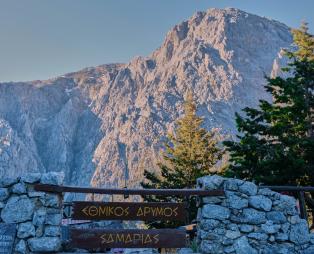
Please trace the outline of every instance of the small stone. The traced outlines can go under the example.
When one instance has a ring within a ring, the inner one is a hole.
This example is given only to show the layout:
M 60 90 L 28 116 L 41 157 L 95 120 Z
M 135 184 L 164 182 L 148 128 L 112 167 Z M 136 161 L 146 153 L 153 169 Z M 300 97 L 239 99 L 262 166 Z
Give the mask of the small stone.
M 19 178 L 17 177 L 11 178 L 13 177 L 3 177 L 0 182 L 0 187 L 9 187 L 18 182 Z
M 305 249 L 302 254 L 313 254 L 314 252 L 314 245 L 312 246 L 311 246 Z
M 314 233 L 311 233 L 310 236 L 310 240 L 311 244 L 313 244 L 314 246 Z
M 222 184 L 225 179 L 222 177 L 217 175 L 214 175 L 210 176 L 205 176 L 197 179 L 197 186 L 200 188 L 209 190 L 213 190 L 219 188 Z
M 60 236 L 61 234 L 61 230 L 60 226 L 46 226 L 45 228 L 44 235 L 47 236 Z
M 225 235 L 226 231 L 224 228 L 220 227 L 216 228 L 211 232 L 215 232 L 213 233 L 220 235 Z
M 61 239 L 58 237 L 43 237 L 39 238 L 32 238 L 28 240 L 29 248 L 30 246 L 31 251 L 36 252 L 45 252 L 43 251 L 49 252 L 47 251 L 54 252 L 59 251 L 61 247 Z
M 253 248 L 251 246 L 248 241 L 247 237 L 243 236 L 239 238 L 238 238 L 235 242 L 233 246 L 235 250 L 236 254 L 256 254 L 259 252 Z
M 60 225 L 62 221 L 62 217 L 61 214 L 47 214 L 46 217 L 45 224 L 49 225 L 53 225 L 56 226 Z
M 248 236 L 248 238 L 252 238 L 257 240 L 260 241 L 266 241 L 268 238 L 267 234 L 261 233 L 249 233 Z
M 220 223 L 220 221 L 212 219 L 203 219 L 202 221 L 201 219 L 200 225 L 203 230 L 207 231 L 212 230 L 217 227 Z
M 17 244 L 15 248 L 15 253 L 20 254 L 26 254 L 27 252 L 27 247 L 25 242 L 22 238 Z
M 251 196 L 249 199 L 249 205 L 254 208 L 261 210 L 268 211 L 270 211 L 272 206 L 272 201 L 268 198 L 264 196 L 260 195 L 255 195 L 257 196 Z
M 202 211 L 202 215 L 204 218 L 213 219 L 224 220 L 229 218 L 230 216 L 230 210 L 227 208 L 218 205 L 210 204 L 206 204 L 208 205 L 204 205 Z
M 235 231 L 238 230 L 238 225 L 233 223 L 229 224 L 227 224 L 227 229 Z
M 32 183 L 30 184 L 34 183 L 39 182 L 40 178 L 41 178 L 41 174 L 39 173 L 27 173 L 22 176 L 20 181 L 26 183 Z
M 61 185 L 63 184 L 64 177 L 64 173 L 62 172 L 48 172 L 50 173 L 46 173 L 42 174 L 41 179 L 41 183 L 44 184 Z
M 30 191 L 28 192 L 28 196 L 32 198 L 35 197 L 44 197 L 46 193 L 44 192 Z
M 37 226 L 44 225 L 44 224 L 46 220 L 46 210 L 45 208 L 41 208 L 37 210 L 36 210 L 33 216 L 33 220 L 32 220 L 34 225 Z
M 243 180 L 235 179 L 228 179 L 224 182 L 224 186 L 225 190 L 238 191 L 239 186 L 243 184 L 244 182 Z
M 42 237 L 44 233 L 44 225 L 40 225 L 39 227 L 38 225 L 35 233 L 36 238 L 37 237 Z
M 290 223 L 287 222 L 287 223 L 282 224 L 281 227 L 281 231 L 285 233 L 288 233 L 290 229 Z
M 282 254 L 280 253 L 288 254 L 295 253 L 295 247 L 297 247 L 292 244 L 288 243 L 282 243 L 281 245 L 276 248 L 279 249 L 275 252 Z
M 252 225 L 244 224 L 240 226 L 240 231 L 246 233 L 252 232 L 254 228 Z
M 51 194 L 47 193 L 45 196 L 44 200 L 44 204 L 46 207 L 50 207 L 59 208 L 61 205 L 61 201 L 59 195 L 55 194 Z
M 26 238 L 31 236 L 35 236 L 35 229 L 34 225 L 30 222 L 26 222 L 24 223 L 20 223 L 18 227 L 17 236 L 20 238 Z
M 245 208 L 247 209 L 243 209 L 243 213 L 241 218 L 240 218 L 242 222 L 255 225 L 265 223 L 266 221 L 265 212 L 258 211 L 254 209 L 250 208 Z
M 281 252 L 281 248 L 275 244 L 265 244 L 264 246 L 264 244 L 261 246 L 260 253 L 265 254 L 287 254 L 289 253 Z
M 269 220 L 273 221 L 273 222 L 278 224 L 286 222 L 286 220 L 287 220 L 285 216 L 282 212 L 278 211 L 271 211 L 267 213 L 266 214 L 266 218 Z
M 235 250 L 233 246 L 229 246 L 224 248 L 224 252 L 228 254 L 234 252 Z
M 200 230 L 198 233 L 199 237 L 203 240 L 218 240 L 219 238 L 220 237 L 216 234 L 211 232 L 203 231 L 205 230 Z
M 293 215 L 295 216 L 290 216 L 289 219 L 288 219 L 291 224 L 296 224 L 300 222 L 300 217 L 297 215 Z
M 266 223 L 261 225 L 261 229 L 266 233 L 269 234 L 273 234 L 278 232 L 281 227 L 280 225 L 273 224 L 273 222 L 271 221 L 267 221 Z
M 258 194 L 261 195 L 265 196 L 269 198 L 274 201 L 275 200 L 281 199 L 280 198 L 280 194 L 271 190 L 268 188 L 262 188 L 260 187 L 258 191 Z
M 284 233 L 277 233 L 275 236 L 276 240 L 280 242 L 281 241 L 282 242 L 287 241 L 289 237 L 288 234 Z
M 223 240 L 222 244 L 226 246 L 226 245 L 230 245 L 233 244 L 233 240 L 229 238 L 226 238 L 226 236 Z
M 300 219 L 300 223 L 292 225 L 291 226 L 289 237 L 290 241 L 294 243 L 299 245 L 304 244 L 310 241 L 310 237 L 308 227 L 308 225 L 306 221 L 302 219 L 301 221 Z
M 48 208 L 46 209 L 47 213 L 48 214 L 60 214 L 60 209 L 52 208 Z
M 221 247 L 222 246 L 218 243 L 213 243 L 212 241 L 204 240 L 201 243 L 201 248 L 200 246 L 201 252 L 202 253 L 219 253 L 219 251 Z
M 283 212 L 284 214 L 289 215 L 297 215 L 298 213 L 296 206 L 296 201 L 293 197 L 285 195 L 281 195 L 279 200 L 274 201 L 273 206 L 274 206 L 274 210 Z
M 239 191 L 245 194 L 250 195 L 256 195 L 257 193 L 257 187 L 254 183 L 250 182 L 244 182 L 243 184 L 239 186 Z
M 193 252 L 194 251 L 190 248 L 180 248 L 182 249 L 178 249 L 180 250 L 176 253 L 181 254 L 192 254 Z
M 271 235 L 268 240 L 271 242 L 275 242 L 275 236 L 273 235 Z
M 237 195 L 233 192 L 229 191 L 226 191 L 227 202 L 230 208 L 237 209 L 242 209 L 248 207 L 248 200 L 244 198 L 242 198 Z
M 0 188 L 0 201 L 4 201 L 9 197 L 9 193 L 7 188 Z
M 31 220 L 34 209 L 34 204 L 30 199 L 25 196 L 21 196 L 17 197 L 11 197 L 7 202 L 7 203 L 1 212 L 1 217 L 4 222 L 9 223 L 17 223 L 24 222 L 28 220 Z
M 220 198 L 212 196 L 213 197 L 206 197 L 202 198 L 203 205 L 204 204 L 218 204 L 222 202 L 222 200 Z
M 18 194 L 22 194 L 26 193 L 26 187 L 24 183 L 16 183 L 18 184 L 14 184 L 12 188 L 12 192 Z
M 226 233 L 226 237 L 233 240 L 240 237 L 241 235 L 240 231 L 227 230 Z

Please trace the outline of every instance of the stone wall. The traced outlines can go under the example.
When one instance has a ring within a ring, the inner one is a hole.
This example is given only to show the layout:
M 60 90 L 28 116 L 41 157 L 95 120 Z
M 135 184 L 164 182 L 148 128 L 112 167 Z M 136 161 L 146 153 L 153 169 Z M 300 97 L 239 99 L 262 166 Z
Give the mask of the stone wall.
M 51 251 L 55 252 L 61 249 L 61 233 L 62 211 L 62 199 L 61 195 L 47 193 L 34 191 L 33 185 L 37 183 L 50 184 L 57 184 L 59 185 L 63 183 L 63 174 L 52 172 L 43 174 L 37 173 L 30 173 L 17 178 L 2 178 L 0 181 L 0 223 L 15 223 L 17 232 L 14 245 L 14 253 L 25 254 L 23 253 Z
M 225 189 L 225 197 L 204 197 L 198 213 L 198 240 L 201 253 L 255 254 L 292 254 L 296 253 L 309 254 L 314 254 L 314 234 L 309 233 L 307 222 L 299 217 L 296 200 L 292 196 L 283 195 L 266 188 L 260 188 L 253 183 L 235 179 L 225 178 L 216 175 L 212 176 L 208 176 L 198 179 L 198 188 L 211 190 L 220 189 Z

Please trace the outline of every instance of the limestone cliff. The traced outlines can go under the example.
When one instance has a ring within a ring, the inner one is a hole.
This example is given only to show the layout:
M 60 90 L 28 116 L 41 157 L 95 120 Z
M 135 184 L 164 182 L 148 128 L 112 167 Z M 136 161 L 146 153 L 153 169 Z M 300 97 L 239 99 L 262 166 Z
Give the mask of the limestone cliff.
M 289 28 L 284 24 L 235 9 L 210 9 L 205 12 L 198 12 L 188 20 L 177 25 L 169 31 L 162 45 L 149 56 L 134 58 L 131 62 L 124 64 L 109 64 L 85 69 L 49 80 L 14 83 L 0 83 L 0 178 L 4 175 L 16 175 L 24 171 L 64 171 L 67 184 L 103 186 L 123 185 L 126 178 L 129 186 L 136 185 L 143 176 L 143 168 L 154 168 L 161 145 L 160 141 L 167 131 L 172 129 L 174 120 L 182 113 L 183 95 L 191 88 L 199 105 L 199 114 L 206 118 L 205 125 L 208 129 L 216 127 L 226 134 L 235 134 L 234 112 L 246 106 L 256 106 L 260 98 L 269 99 L 263 88 L 265 82 L 264 75 L 277 74 L 281 48 L 290 46 L 292 39 Z

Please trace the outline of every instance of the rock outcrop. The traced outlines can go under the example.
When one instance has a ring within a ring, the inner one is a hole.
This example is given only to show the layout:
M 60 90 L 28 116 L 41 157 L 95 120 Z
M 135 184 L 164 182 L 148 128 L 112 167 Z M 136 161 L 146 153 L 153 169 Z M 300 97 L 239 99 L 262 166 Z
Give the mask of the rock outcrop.
M 198 12 L 188 20 L 176 25 L 167 35 L 162 46 L 147 57 L 136 57 L 128 64 L 110 64 L 86 69 L 49 80 L 0 84 L 0 177 L 7 175 L 14 176 L 26 172 L 38 172 L 61 171 L 65 172 L 65 182 L 69 184 L 103 186 L 122 186 L 126 180 L 128 186 L 135 186 L 142 179 L 144 168 L 154 170 L 161 146 L 162 137 L 173 128 L 173 122 L 182 112 L 183 96 L 191 89 L 199 106 L 198 113 L 206 118 L 205 128 L 218 128 L 222 134 L 232 135 L 236 133 L 234 118 L 234 113 L 247 106 L 256 106 L 259 99 L 270 99 L 262 87 L 265 82 L 264 75 L 276 74 L 279 70 L 280 55 L 281 49 L 290 45 L 292 38 L 288 27 L 279 22 L 247 13 L 236 9 L 210 9 L 205 12 Z

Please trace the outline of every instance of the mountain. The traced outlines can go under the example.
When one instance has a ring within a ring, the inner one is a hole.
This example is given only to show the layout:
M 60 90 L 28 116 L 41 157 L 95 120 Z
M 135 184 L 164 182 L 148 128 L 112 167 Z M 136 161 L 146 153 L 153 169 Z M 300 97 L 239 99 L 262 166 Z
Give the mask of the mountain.
M 276 75 L 279 70 L 282 49 L 291 45 L 292 39 L 289 27 L 279 22 L 247 13 L 233 8 L 226 9 L 210 9 L 205 12 L 198 12 L 189 19 L 177 25 L 169 31 L 161 47 L 157 49 L 148 57 L 137 57 L 127 64 L 108 64 L 85 69 L 52 79 L 41 81 L 0 83 L 0 177 L 20 174 L 27 171 L 65 171 L 66 184 L 102 186 L 123 186 L 126 180 L 127 186 L 134 186 L 142 179 L 144 167 L 154 169 L 161 146 L 161 141 L 167 132 L 173 129 L 173 123 L 182 113 L 183 97 L 190 88 L 199 104 L 198 113 L 206 118 L 205 128 L 219 128 L 223 134 L 235 135 L 236 131 L 234 119 L 234 113 L 247 106 L 256 107 L 259 99 L 270 99 L 264 90 L 265 75 Z

